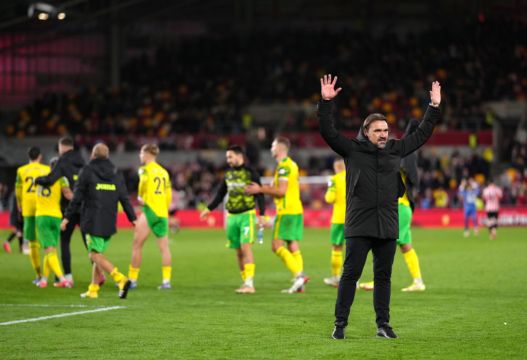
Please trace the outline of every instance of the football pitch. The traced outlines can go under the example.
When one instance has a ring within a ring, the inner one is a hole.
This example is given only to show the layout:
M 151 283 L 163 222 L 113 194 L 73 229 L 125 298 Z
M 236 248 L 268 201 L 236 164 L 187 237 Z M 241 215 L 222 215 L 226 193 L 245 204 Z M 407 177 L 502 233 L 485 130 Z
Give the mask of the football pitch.
M 525 358 L 527 349 L 527 228 L 499 229 L 498 240 L 489 241 L 485 230 L 476 237 L 463 238 L 461 230 L 414 230 L 414 245 L 418 253 L 427 290 L 422 293 L 402 293 L 399 289 L 410 284 L 411 280 L 400 252 L 396 254 L 392 283 L 391 323 L 400 339 L 377 339 L 371 292 L 358 290 L 344 342 L 330 339 L 336 290 L 323 284 L 322 279 L 329 275 L 330 246 L 328 242 L 329 230 L 307 228 L 302 245 L 306 271 L 311 279 L 304 294 L 282 294 L 279 290 L 289 287 L 291 276 L 279 259 L 271 253 L 267 233 L 264 245 L 254 244 L 256 264 L 255 295 L 238 295 L 233 292 L 241 283 L 233 251 L 225 248 L 224 232 L 219 230 L 183 230 L 170 236 L 173 259 L 173 290 L 157 291 L 161 276 L 160 255 L 153 238 L 145 246 L 138 288 L 130 291 L 127 300 L 118 300 L 116 287 L 108 283 L 100 290 L 99 299 L 80 299 L 79 294 L 88 288 L 90 267 L 77 231 L 73 243 L 73 268 L 76 280 L 74 289 L 38 288 L 31 284 L 33 277 L 28 257 L 18 254 L 18 245 L 13 245 L 13 254 L 0 253 L 0 359 L 7 359 L 293 359 L 382 358 L 457 359 L 500 359 Z M 127 272 L 131 250 L 131 231 L 122 231 L 112 239 L 107 255 L 123 272 Z M 372 278 L 371 253 L 361 280 L 368 281 Z M 8 232 L 0 230 L 0 240 L 4 240 Z

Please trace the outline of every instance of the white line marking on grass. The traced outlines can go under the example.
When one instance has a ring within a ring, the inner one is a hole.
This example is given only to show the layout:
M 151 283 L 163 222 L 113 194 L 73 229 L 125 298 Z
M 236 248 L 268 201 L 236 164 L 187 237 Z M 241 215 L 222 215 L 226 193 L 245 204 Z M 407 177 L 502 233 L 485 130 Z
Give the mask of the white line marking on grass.
M 64 305 L 58 304 L 0 304 L 0 307 L 37 307 L 50 308 L 54 307 L 79 308 L 101 308 L 106 306 L 93 306 L 81 304 L 62 304 Z
M 99 312 L 108 311 L 126 308 L 125 306 L 113 306 L 111 307 L 107 307 L 90 310 L 74 312 L 70 313 L 65 313 L 53 315 L 34 318 L 24 319 L 0 323 L 0 326 L 13 325 L 23 323 L 33 322 L 47 320 L 52 319 L 79 315 Z

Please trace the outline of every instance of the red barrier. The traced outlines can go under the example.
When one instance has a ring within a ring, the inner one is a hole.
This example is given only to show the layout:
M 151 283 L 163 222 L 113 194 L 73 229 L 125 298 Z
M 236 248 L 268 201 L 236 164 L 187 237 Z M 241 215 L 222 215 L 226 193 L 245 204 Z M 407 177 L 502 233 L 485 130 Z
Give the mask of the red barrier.
M 463 227 L 464 222 L 463 211 L 459 209 L 431 209 L 427 210 L 417 209 L 413 217 L 413 225 L 416 227 L 443 227 L 458 228 Z M 224 216 L 223 212 L 217 211 L 213 211 L 206 221 L 200 221 L 198 210 L 182 210 L 175 215 L 179 219 L 181 227 L 198 228 L 222 228 L 224 223 Z M 499 226 L 527 226 L 527 208 L 507 208 L 500 211 Z M 304 223 L 306 227 L 329 227 L 331 216 L 331 210 L 327 209 L 320 210 L 305 210 L 304 217 Z M 5 229 L 9 228 L 9 216 L 8 212 L 0 212 L 0 229 Z M 118 217 L 118 226 L 122 228 L 127 228 L 131 227 L 124 213 L 120 213 Z M 486 214 L 482 211 L 478 211 L 478 221 L 481 225 L 485 225 Z M 275 215 L 269 212 L 270 217 Z

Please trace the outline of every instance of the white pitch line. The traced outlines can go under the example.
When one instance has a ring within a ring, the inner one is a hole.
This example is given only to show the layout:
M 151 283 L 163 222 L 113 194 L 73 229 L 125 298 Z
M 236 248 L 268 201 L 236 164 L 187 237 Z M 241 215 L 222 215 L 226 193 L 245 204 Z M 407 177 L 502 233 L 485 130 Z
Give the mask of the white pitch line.
M 106 306 L 94 306 L 79 304 L 62 304 L 64 305 L 56 304 L 0 304 L 0 307 L 33 307 L 52 308 L 56 307 L 61 308 L 61 307 L 70 308 L 101 308 Z
M 73 316 L 91 313 L 93 313 L 121 309 L 125 308 L 125 306 L 111 306 L 113 307 L 108 307 L 95 309 L 91 310 L 81 311 L 69 313 L 65 313 L 47 316 L 34 318 L 24 319 L 0 323 L 0 326 L 13 325 L 23 323 L 33 322 L 47 320 L 51 319 L 58 318 Z

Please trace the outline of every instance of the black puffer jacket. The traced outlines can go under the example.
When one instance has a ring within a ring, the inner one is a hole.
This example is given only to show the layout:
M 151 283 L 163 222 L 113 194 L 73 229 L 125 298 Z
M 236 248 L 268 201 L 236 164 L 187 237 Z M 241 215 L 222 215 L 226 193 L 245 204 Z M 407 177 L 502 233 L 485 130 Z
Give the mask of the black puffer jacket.
M 130 222 L 136 221 L 136 216 L 128 198 L 127 190 L 122 176 L 117 170 L 110 160 L 99 158 L 93 160 L 83 168 L 79 175 L 78 181 L 75 188 L 73 198 L 65 213 L 65 217 L 70 221 L 74 214 L 80 210 L 81 218 L 81 230 L 87 234 L 103 237 L 107 237 L 113 235 L 116 231 L 116 222 L 118 210 L 118 202 L 120 202 Z
M 349 139 L 338 132 L 334 125 L 334 111 L 333 101 L 323 101 L 319 103 L 318 114 L 321 134 L 330 147 L 345 159 L 346 169 L 346 201 L 347 205 L 345 227 L 345 237 L 371 237 L 383 239 L 398 239 L 398 198 L 404 194 L 405 188 L 399 173 L 402 158 L 412 153 L 425 143 L 431 135 L 435 125 L 440 120 L 440 110 L 435 107 L 429 106 L 420 125 L 415 132 L 401 140 L 389 140 L 384 149 L 379 149 L 363 136 L 362 127 L 356 139 Z

